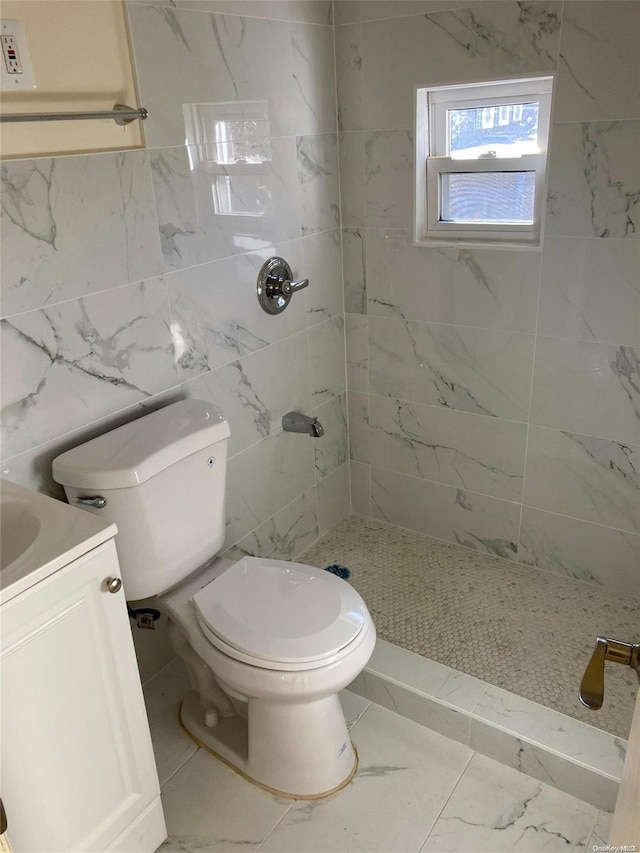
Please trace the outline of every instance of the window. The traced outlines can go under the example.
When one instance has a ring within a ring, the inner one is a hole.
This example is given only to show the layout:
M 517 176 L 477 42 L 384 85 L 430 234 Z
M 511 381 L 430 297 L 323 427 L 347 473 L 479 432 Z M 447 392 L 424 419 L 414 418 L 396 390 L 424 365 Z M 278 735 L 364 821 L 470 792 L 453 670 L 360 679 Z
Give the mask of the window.
M 546 153 L 549 127 L 552 77 L 417 90 L 416 242 L 426 244 L 430 241 L 512 242 L 538 244 L 545 183 Z

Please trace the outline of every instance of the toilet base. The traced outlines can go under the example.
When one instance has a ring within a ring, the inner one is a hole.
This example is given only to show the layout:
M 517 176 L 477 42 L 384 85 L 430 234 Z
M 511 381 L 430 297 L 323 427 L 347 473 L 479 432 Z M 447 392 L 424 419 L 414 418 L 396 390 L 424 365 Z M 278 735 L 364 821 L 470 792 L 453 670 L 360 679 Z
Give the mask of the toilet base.
M 247 779 L 273 794 L 289 799 L 318 799 L 334 794 L 350 783 L 358 768 L 358 755 L 348 736 L 341 707 L 337 696 L 331 696 L 305 704 L 276 703 L 250 699 L 247 719 L 241 716 L 222 718 L 215 727 L 206 726 L 204 709 L 196 692 L 190 692 L 183 701 L 180 711 L 180 721 L 183 728 L 195 742 Z

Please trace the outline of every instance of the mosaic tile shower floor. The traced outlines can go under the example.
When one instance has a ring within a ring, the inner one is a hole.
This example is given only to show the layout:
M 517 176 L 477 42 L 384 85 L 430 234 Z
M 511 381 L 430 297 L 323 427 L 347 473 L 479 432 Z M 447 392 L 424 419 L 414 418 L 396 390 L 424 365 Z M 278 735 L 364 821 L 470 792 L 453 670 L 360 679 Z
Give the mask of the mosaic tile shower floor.
M 626 641 L 637 641 L 640 623 L 640 600 L 631 600 L 620 594 L 550 573 L 535 570 L 366 517 L 350 515 L 296 558 L 301 562 L 320 567 L 337 562 L 351 568 L 350 581 L 367 603 L 380 638 L 627 739 L 638 685 L 634 671 L 616 664 L 606 664 L 604 706 L 593 713 L 580 704 L 577 694 L 580 680 L 599 634 Z

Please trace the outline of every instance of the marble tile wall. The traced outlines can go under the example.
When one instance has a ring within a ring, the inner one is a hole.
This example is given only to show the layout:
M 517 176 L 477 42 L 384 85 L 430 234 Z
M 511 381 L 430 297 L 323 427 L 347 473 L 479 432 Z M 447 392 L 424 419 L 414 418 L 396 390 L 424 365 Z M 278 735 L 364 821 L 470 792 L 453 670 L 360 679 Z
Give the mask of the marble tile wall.
M 130 25 L 141 100 L 149 111 L 145 150 L 5 162 L 2 168 L 2 476 L 60 496 L 50 476 L 51 459 L 64 450 L 175 399 L 196 397 L 219 404 L 230 420 L 226 550 L 291 559 L 350 510 L 343 296 L 332 3 L 328 0 L 223 0 L 130 3 Z M 255 293 L 257 270 L 274 253 L 286 257 L 295 275 L 312 281 L 280 316 L 268 316 L 259 306 Z M 291 409 L 319 416 L 326 430 L 323 439 L 281 432 L 281 416 Z M 214 121 L 251 121 L 255 131 L 237 139 L 241 150 L 231 157 L 212 131 Z
M 453 2 L 449 0 L 335 0 L 335 28 L 352 507 L 357 511 L 536 567 L 638 595 L 640 565 L 640 66 L 635 48 L 640 38 L 639 0 Z M 502 251 L 480 248 L 414 247 L 411 240 L 413 87 L 551 73 L 556 75 L 543 251 Z

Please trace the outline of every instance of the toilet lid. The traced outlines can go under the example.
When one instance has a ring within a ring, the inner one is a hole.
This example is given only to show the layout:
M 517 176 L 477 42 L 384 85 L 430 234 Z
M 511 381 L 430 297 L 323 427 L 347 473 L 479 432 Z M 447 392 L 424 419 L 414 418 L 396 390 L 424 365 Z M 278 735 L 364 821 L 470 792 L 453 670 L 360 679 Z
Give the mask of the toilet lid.
M 229 645 L 260 660 L 286 663 L 315 661 L 332 655 L 354 640 L 363 627 L 367 611 L 364 602 L 351 586 L 331 573 L 304 565 L 282 561 L 247 557 L 233 565 L 192 597 L 200 624 Z

